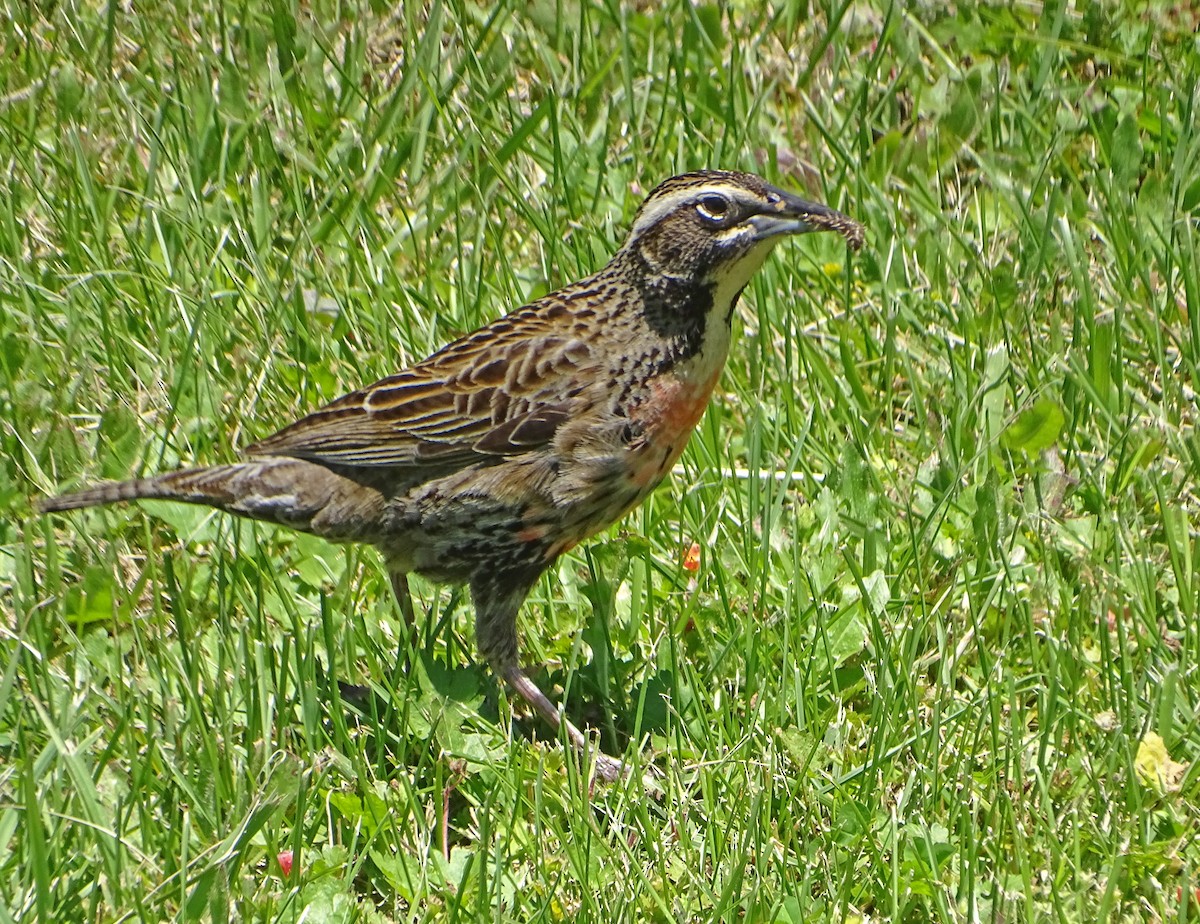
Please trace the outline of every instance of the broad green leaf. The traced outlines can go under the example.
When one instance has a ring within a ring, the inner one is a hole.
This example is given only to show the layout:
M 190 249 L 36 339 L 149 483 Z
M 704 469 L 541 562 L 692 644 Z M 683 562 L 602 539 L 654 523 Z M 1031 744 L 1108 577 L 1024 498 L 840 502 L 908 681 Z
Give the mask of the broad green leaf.
M 1065 422 L 1064 412 L 1058 403 L 1048 398 L 1040 398 L 1029 408 L 1024 411 L 1007 427 L 1002 436 L 1002 444 L 1008 449 L 1023 452 L 1033 457 L 1053 445 L 1059 437 Z

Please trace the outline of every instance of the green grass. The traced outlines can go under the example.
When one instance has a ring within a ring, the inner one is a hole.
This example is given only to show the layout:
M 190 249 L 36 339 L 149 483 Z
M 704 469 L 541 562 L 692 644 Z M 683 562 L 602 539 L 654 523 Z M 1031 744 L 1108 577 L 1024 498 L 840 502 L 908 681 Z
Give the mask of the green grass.
M 1200 340 L 1200 141 L 1193 8 L 1129 3 L 900 9 L 883 4 L 651 4 L 436 5 L 391 13 L 384 3 L 211 4 L 7 4 L 0 23 L 0 920 L 38 920 L 1183 921 L 1200 918 L 1200 663 L 1196 403 Z M 410 650 L 375 555 L 167 503 L 40 518 L 35 497 L 87 481 L 219 460 L 320 403 L 414 361 L 458 334 L 603 263 L 618 245 L 644 191 L 675 171 L 705 166 L 753 169 L 866 222 L 869 244 L 854 256 L 831 234 L 782 245 L 743 298 L 737 343 L 721 388 L 674 478 L 627 521 L 563 560 L 523 610 L 524 658 L 612 750 L 658 770 L 660 794 L 648 794 L 640 777 L 593 790 L 575 759 L 509 703 L 472 655 L 471 610 L 460 594 L 416 583 L 421 635 Z M 362 717 L 339 700 L 336 678 L 373 684 L 381 700 Z M 693 541 L 704 550 L 697 574 L 681 567 Z

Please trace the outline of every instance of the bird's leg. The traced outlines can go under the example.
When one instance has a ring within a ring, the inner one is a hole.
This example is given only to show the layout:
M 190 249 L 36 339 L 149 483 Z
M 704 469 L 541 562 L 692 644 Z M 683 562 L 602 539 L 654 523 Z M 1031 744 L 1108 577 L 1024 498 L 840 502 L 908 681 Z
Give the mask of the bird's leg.
M 389 564 L 388 571 L 392 589 L 399 609 L 404 621 L 407 631 L 401 635 L 398 653 L 398 664 L 406 663 L 408 650 L 415 646 L 417 639 L 416 635 L 417 631 L 414 608 L 406 572 L 400 570 Z
M 518 576 L 503 573 L 477 577 L 471 581 L 471 590 L 476 611 L 476 638 L 479 651 L 489 662 L 495 672 L 544 720 L 556 729 L 564 727 L 571 745 L 586 757 L 589 751 L 589 738 L 570 721 L 519 667 L 517 645 L 516 615 L 532 584 L 540 573 L 540 569 L 535 573 Z M 596 775 L 606 781 L 615 781 L 625 773 L 625 765 L 620 761 L 597 751 L 596 758 Z
M 407 626 L 411 629 L 415 623 L 415 615 L 406 572 L 398 570 L 390 565 L 388 571 L 392 589 L 399 609 Z
M 586 757 L 589 749 L 589 738 L 569 720 L 562 713 L 523 671 L 515 662 L 504 666 L 494 666 L 497 671 L 514 691 L 520 695 L 543 719 L 556 728 L 563 726 L 573 747 Z M 613 758 L 601 752 L 596 753 L 596 774 L 606 782 L 617 781 L 625 772 L 625 766 L 622 761 Z

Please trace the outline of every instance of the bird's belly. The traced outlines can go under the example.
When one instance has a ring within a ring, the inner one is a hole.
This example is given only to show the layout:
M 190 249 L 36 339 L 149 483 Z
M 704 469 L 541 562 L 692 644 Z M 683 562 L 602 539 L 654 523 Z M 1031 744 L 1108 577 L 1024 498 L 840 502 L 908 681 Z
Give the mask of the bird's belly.
M 641 399 L 627 409 L 627 416 L 635 431 L 634 439 L 620 451 L 603 453 L 578 464 L 569 491 L 559 497 L 554 507 L 555 517 L 535 515 L 526 520 L 531 524 L 518 535 L 523 542 L 549 539 L 545 558 L 552 560 L 582 541 L 610 526 L 641 504 L 670 471 L 686 446 L 689 436 L 704 413 L 720 370 L 706 370 L 708 378 L 700 381 L 671 374 L 662 375 L 646 383 Z M 545 524 L 554 518 L 559 520 L 556 528 L 547 528 Z
M 462 472 L 428 485 L 399 505 L 404 512 L 394 531 L 397 540 L 384 553 L 403 570 L 415 570 L 439 580 L 461 581 L 490 560 L 536 559 L 548 562 L 620 519 L 643 501 L 673 468 L 706 407 L 721 369 L 703 369 L 704 378 L 668 373 L 646 382 L 639 399 L 625 411 L 635 434 L 631 442 L 619 450 L 616 444 L 589 444 L 587 452 L 564 462 L 561 471 L 550 465 L 534 465 L 517 460 L 482 469 Z

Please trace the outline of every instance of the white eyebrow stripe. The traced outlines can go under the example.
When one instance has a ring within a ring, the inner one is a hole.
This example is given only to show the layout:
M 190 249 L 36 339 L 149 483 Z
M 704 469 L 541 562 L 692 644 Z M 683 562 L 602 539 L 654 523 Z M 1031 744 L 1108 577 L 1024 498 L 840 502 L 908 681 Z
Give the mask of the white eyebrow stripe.
M 712 193 L 724 195 L 737 200 L 745 201 L 748 195 L 745 189 L 725 183 L 713 183 L 700 186 L 691 186 L 669 192 L 646 205 L 629 232 L 629 240 L 636 239 L 648 228 L 683 204 L 697 200 L 704 195 Z

